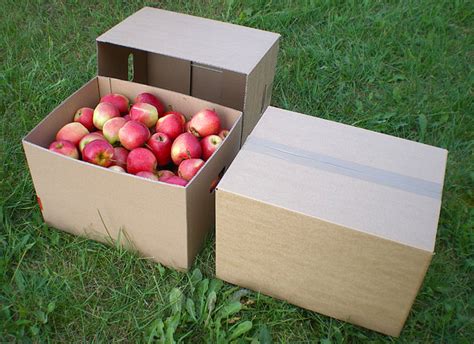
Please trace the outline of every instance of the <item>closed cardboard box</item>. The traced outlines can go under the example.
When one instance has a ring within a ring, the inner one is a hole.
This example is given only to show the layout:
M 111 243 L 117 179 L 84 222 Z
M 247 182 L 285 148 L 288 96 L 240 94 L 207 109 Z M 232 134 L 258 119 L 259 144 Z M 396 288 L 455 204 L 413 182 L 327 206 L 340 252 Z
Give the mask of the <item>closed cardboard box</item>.
M 23 145 L 45 222 L 56 228 L 102 241 L 118 241 L 136 250 L 143 256 L 179 269 L 189 269 L 206 235 L 214 226 L 214 193 L 209 190 L 212 181 L 228 167 L 238 151 L 242 141 L 257 122 L 264 108 L 269 104 L 278 48 L 278 34 L 152 8 L 143 8 L 97 38 L 98 75 L 63 102 L 23 139 Z M 140 92 L 152 92 L 168 105 L 190 117 L 202 108 L 214 108 L 220 115 L 225 128 L 232 128 L 228 137 L 195 178 L 184 188 L 119 173 L 53 153 L 47 149 L 59 128 L 71 121 L 76 110 L 85 106 L 94 107 L 102 96 L 110 92 L 121 93 L 132 99 Z
M 305 308 L 393 336 L 398 336 L 407 317 L 433 255 L 439 214 L 447 154 L 446 150 L 280 109 L 269 107 L 247 140 L 219 185 L 216 194 L 216 268 L 218 278 L 276 297 Z

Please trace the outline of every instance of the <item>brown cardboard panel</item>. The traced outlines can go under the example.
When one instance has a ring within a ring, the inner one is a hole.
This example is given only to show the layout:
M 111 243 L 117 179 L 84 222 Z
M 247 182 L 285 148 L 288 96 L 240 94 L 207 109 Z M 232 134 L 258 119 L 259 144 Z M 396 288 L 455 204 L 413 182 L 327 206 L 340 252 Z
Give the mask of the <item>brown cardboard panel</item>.
M 250 73 L 256 65 L 279 38 L 278 34 L 216 21 L 163 10 L 145 7 L 123 21 L 96 39 L 99 42 L 108 43 L 165 55 L 183 60 L 187 60 L 245 74 Z
M 190 93 L 191 71 L 191 61 L 169 57 L 161 54 L 148 53 L 148 80 L 147 84 L 153 86 L 162 88 L 189 95 Z
M 90 107 L 94 108 L 99 101 L 100 98 L 98 94 L 98 83 L 96 78 L 93 78 L 59 105 L 32 130 L 27 135 L 24 139 L 43 147 L 48 147 L 54 139 L 57 132 L 64 125 L 72 121 L 75 113 L 80 107 Z
M 218 69 L 209 66 L 193 63 L 192 66 L 192 81 L 191 94 L 195 97 L 208 100 L 220 104 L 239 110 L 243 110 L 244 106 L 244 98 L 246 86 L 246 75 L 239 73 Z
M 441 195 L 446 159 L 446 151 L 441 149 L 372 132 L 365 130 L 269 107 L 245 144 L 220 185 L 221 189 L 317 218 L 362 232 L 432 252 L 434 247 L 441 202 Z M 438 193 L 430 193 L 424 189 L 425 185 L 438 189 Z
M 232 161 L 237 154 L 240 147 L 240 141 L 242 120 L 240 116 L 235 122 L 229 134 L 220 146 L 217 152 L 206 163 L 199 174 L 194 178 L 188 188 L 187 201 L 188 240 L 189 244 L 188 249 L 189 265 L 192 265 L 192 260 L 199 251 L 208 232 L 213 229 L 215 216 L 215 192 L 210 190 L 211 183 L 218 177 L 221 172 L 229 167 Z
M 115 241 L 120 235 L 130 241 L 125 245 L 135 247 L 143 256 L 177 268 L 186 268 L 188 263 L 186 236 L 185 188 L 160 183 L 113 171 L 59 155 L 25 141 L 24 146 L 37 195 L 41 199 L 44 221 L 52 226 L 69 232 L 107 242 L 109 236 Z
M 270 103 L 275 69 L 277 61 L 278 45 L 278 40 L 267 53 L 248 77 L 244 111 L 245 115 L 243 124 L 242 143 L 244 143 L 246 138 L 253 129 L 259 120 L 263 112 L 268 106 Z
M 216 276 L 229 282 L 279 298 L 308 309 L 394 336 L 398 337 L 431 259 L 431 253 L 355 231 L 286 209 L 224 191 L 220 187 L 216 193 Z

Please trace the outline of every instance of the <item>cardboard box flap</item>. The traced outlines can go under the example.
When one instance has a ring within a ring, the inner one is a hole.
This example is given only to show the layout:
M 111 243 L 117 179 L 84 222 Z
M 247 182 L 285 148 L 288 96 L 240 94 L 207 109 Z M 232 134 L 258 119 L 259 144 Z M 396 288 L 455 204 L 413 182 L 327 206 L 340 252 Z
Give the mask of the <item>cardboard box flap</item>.
M 231 24 L 153 8 L 145 7 L 97 38 L 98 42 L 108 43 L 164 55 L 190 61 L 240 73 L 249 74 L 263 57 L 279 38 L 279 34 Z
M 433 252 L 441 202 L 441 197 L 447 154 L 446 150 L 342 124 L 269 107 L 262 117 L 229 170 L 219 185 L 220 189 L 322 219 L 329 222 L 431 252 Z

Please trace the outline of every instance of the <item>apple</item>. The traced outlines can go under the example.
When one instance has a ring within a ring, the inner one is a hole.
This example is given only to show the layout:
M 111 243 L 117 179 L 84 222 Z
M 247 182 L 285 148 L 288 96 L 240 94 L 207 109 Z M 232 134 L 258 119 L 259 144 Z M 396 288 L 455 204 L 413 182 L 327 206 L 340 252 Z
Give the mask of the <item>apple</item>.
M 86 107 L 84 107 L 77 110 L 73 118 L 74 122 L 78 122 L 82 124 L 90 131 L 94 130 L 95 128 L 93 122 L 93 115 L 94 109 Z
M 143 146 L 150 136 L 150 133 L 148 129 L 143 123 L 131 120 L 125 123 L 119 131 L 119 139 L 122 146 L 129 150 L 131 150 Z
M 220 131 L 218 135 L 223 141 L 228 135 L 229 133 L 229 130 L 225 129 L 224 129 Z
M 163 114 L 163 118 L 164 117 L 168 115 L 173 115 L 177 116 L 180 120 L 183 126 L 184 126 L 187 120 L 183 113 L 182 113 L 178 111 L 171 110 Z
M 185 186 L 187 185 L 187 181 L 180 177 L 176 176 L 172 176 L 162 180 L 160 180 L 166 183 L 178 185 Z
M 144 93 L 138 94 L 134 100 L 134 103 L 145 103 L 153 105 L 157 110 L 159 114 L 160 115 L 164 113 L 165 109 L 164 105 L 162 103 L 157 97 L 152 94 L 148 93 Z
M 221 178 L 219 177 L 215 178 L 215 179 L 211 181 L 209 192 L 215 191 L 214 190 L 217 186 Z
M 130 115 L 128 114 L 124 115 L 123 117 L 126 121 L 130 121 L 131 119 Z
M 84 136 L 79 143 L 79 149 L 82 154 L 83 151 L 85 146 L 89 143 L 95 140 L 105 140 L 104 136 L 99 132 L 93 132 Z
M 88 134 L 90 134 L 86 127 L 82 124 L 77 122 L 73 122 L 65 125 L 57 132 L 56 136 L 56 140 L 60 141 L 61 140 L 71 141 L 70 142 L 77 146 L 82 138 Z
M 108 142 L 104 140 L 95 140 L 85 145 L 83 152 L 83 160 L 100 166 L 107 167 L 113 165 L 113 161 L 114 149 L 112 145 Z
M 120 94 L 111 93 L 104 96 L 100 99 L 100 103 L 107 102 L 112 104 L 118 109 L 120 113 L 124 114 L 128 112 L 130 103 L 129 99 L 125 96 Z
M 204 165 L 206 163 L 201 159 L 186 159 L 188 160 L 183 160 L 180 164 L 178 170 L 178 176 L 188 181 L 190 181 Z
M 171 152 L 172 140 L 164 133 L 154 133 L 147 142 L 147 147 L 154 153 L 156 158 L 157 158 L 157 162 L 158 166 L 163 166 L 168 164 L 171 160 Z
M 189 122 L 189 132 L 199 138 L 219 133 L 221 125 L 219 117 L 215 111 L 209 109 L 205 109 L 200 111 L 193 116 Z
M 172 171 L 166 170 L 161 170 L 157 172 L 158 178 L 160 181 L 164 181 L 166 179 L 170 177 L 175 176 L 175 175 Z
M 157 161 L 155 155 L 149 150 L 145 148 L 135 148 L 128 154 L 127 161 L 127 172 L 132 173 L 130 174 L 135 174 L 142 171 L 147 171 L 152 172 L 156 169 Z
M 128 150 L 122 147 L 114 147 L 114 164 L 123 168 L 126 168 L 127 159 L 129 152 Z
M 116 165 L 112 165 L 114 166 L 107 167 L 110 169 L 118 172 L 124 173 L 126 172 L 124 168 L 120 166 Z
M 180 164 L 182 160 L 187 159 L 196 158 L 200 158 L 202 153 L 201 147 L 199 142 L 197 138 L 193 135 L 189 133 L 183 133 L 176 138 L 172 145 L 171 150 L 171 157 L 173 161 L 176 165 Z
M 214 153 L 222 142 L 222 138 L 217 135 L 211 135 L 204 137 L 200 142 L 202 150 L 202 158 L 206 161 L 208 160 L 210 156 Z
M 148 179 L 157 181 L 159 180 L 157 176 L 152 172 L 146 171 L 141 171 L 137 173 L 136 172 L 136 176 L 142 177 Z
M 159 117 L 158 111 L 153 105 L 146 103 L 136 103 L 131 107 L 130 112 L 130 116 L 132 120 L 140 122 L 144 124 L 149 128 L 153 127 L 156 123 Z
M 167 134 L 172 141 L 183 132 L 183 126 L 181 118 L 176 115 L 172 114 L 168 114 L 161 118 L 156 122 L 156 132 L 161 132 Z
M 127 122 L 124 118 L 120 117 L 115 117 L 110 119 L 106 122 L 105 123 L 103 127 L 103 135 L 107 140 L 109 143 L 114 144 L 118 142 L 119 142 L 119 131 Z
M 94 111 L 93 116 L 93 123 L 96 128 L 100 130 L 102 130 L 105 123 L 107 121 L 112 118 L 121 116 L 120 115 L 120 113 L 118 109 L 112 103 L 106 102 L 102 102 L 97 105 Z
M 185 123 L 184 128 L 184 132 L 190 132 L 189 126 L 190 122 L 189 121 Z
M 77 149 L 75 145 L 69 141 L 63 140 L 59 140 L 52 142 L 49 147 L 49 150 L 72 158 L 77 159 L 79 158 L 79 154 Z

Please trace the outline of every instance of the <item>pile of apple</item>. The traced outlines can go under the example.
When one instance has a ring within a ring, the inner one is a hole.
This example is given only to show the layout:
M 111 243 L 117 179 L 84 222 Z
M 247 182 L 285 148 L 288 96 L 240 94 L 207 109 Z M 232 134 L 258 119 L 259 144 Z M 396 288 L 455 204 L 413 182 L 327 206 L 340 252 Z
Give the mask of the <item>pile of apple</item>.
M 133 106 L 127 97 L 120 94 L 110 94 L 103 96 L 95 109 L 84 107 L 76 111 L 71 123 L 66 124 L 57 132 L 55 141 L 51 143 L 49 150 L 77 159 L 81 157 L 84 161 L 121 172 L 126 172 L 145 178 L 183 186 L 187 184 L 217 149 L 230 131 L 221 128 L 220 118 L 214 110 L 206 109 L 199 111 L 188 122 L 184 115 L 177 111 L 165 111 L 165 107 L 159 99 L 150 93 L 141 93 L 134 100 Z

